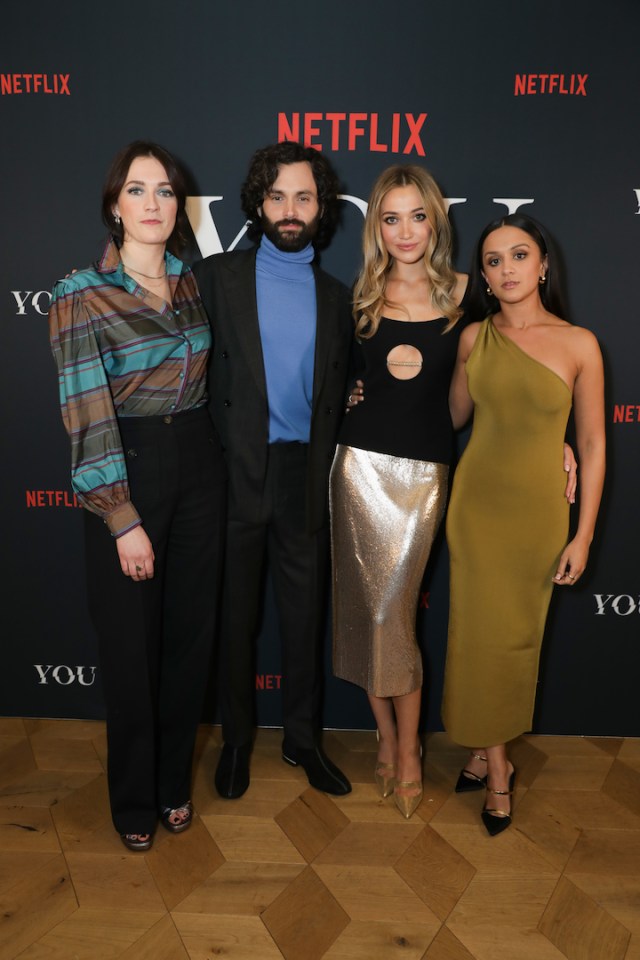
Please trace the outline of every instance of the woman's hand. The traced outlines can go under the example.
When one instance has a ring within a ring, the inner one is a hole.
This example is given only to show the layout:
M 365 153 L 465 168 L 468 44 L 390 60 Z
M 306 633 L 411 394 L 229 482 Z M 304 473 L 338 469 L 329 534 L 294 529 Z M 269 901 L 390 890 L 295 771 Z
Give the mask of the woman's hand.
M 577 487 L 577 462 L 572 447 L 565 442 L 563 446 L 563 455 L 564 459 L 563 463 L 564 469 L 567 474 L 567 482 L 564 493 L 565 498 L 569 504 L 574 504 Z
M 122 571 L 126 576 L 130 576 L 132 580 L 139 581 L 150 579 L 154 576 L 154 552 L 150 540 L 142 526 L 138 526 L 116 539 L 116 545 L 121 565 Z
M 588 558 L 589 546 L 582 540 L 575 538 L 565 548 L 560 558 L 556 573 L 553 578 L 553 582 L 558 585 L 566 585 L 573 586 L 584 572 Z
M 364 384 L 362 380 L 356 380 L 354 385 L 351 389 L 347 401 L 345 412 L 348 413 L 351 409 L 364 400 Z

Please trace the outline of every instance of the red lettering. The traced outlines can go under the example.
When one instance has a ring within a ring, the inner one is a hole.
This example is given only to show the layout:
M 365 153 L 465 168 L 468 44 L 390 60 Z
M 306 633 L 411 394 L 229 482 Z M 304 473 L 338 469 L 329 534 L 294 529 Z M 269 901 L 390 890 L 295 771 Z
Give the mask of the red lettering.
M 634 413 L 635 413 L 635 409 L 633 405 L 627 405 L 625 415 L 625 422 L 628 423 L 634 422 L 635 418 Z
M 270 690 L 273 689 L 273 676 L 269 674 L 266 678 L 266 689 Z
M 399 138 L 400 116 L 397 112 L 392 115 L 392 141 L 391 148 L 393 153 L 397 153 L 399 149 Z
M 531 74 L 528 75 L 527 90 L 527 94 L 531 95 L 537 93 L 536 85 L 537 75 Z
M 568 94 L 570 91 L 566 88 L 565 83 L 565 74 L 560 75 L 560 79 L 559 94 Z M 571 80 L 571 85 L 573 85 L 573 74 Z
M 17 94 L 21 94 L 22 92 L 21 79 L 21 75 L 17 74 L 13 74 L 13 92 Z
M 39 490 L 38 492 L 37 490 L 37 505 L 38 507 L 42 507 L 46 506 L 45 502 L 44 491 Z
M 327 121 L 331 122 L 332 127 L 331 138 L 331 149 L 335 151 L 339 150 L 340 127 L 340 123 L 346 119 L 346 113 L 328 113 L 325 115 Z
M 358 121 L 366 121 L 368 116 L 366 113 L 349 113 L 348 134 L 348 150 L 353 152 L 356 148 L 356 138 L 363 136 L 365 132 L 364 128 L 358 125 Z
M 12 84 L 12 76 L 9 74 L 0 74 L 0 88 L 3 96 L 4 95 L 13 93 Z
M 559 76 L 558 74 L 553 74 L 549 76 L 549 93 L 552 93 L 555 88 L 558 84 Z
M 311 146 L 321 150 L 322 148 L 321 144 L 315 143 L 312 141 L 312 137 L 316 137 L 320 135 L 320 129 L 311 125 L 315 122 L 323 119 L 323 113 L 305 113 L 304 118 L 304 142 L 305 146 Z
M 27 508 L 33 507 L 37 506 L 36 499 L 36 491 L 32 491 L 26 490 L 26 502 Z
M 578 74 L 577 78 L 579 86 L 576 91 L 576 95 L 581 95 L 586 96 L 586 82 L 588 78 L 588 74 L 582 75 Z
M 49 78 L 47 74 L 45 74 L 43 78 L 44 80 L 44 93 L 49 94 L 53 93 L 55 91 L 50 87 L 49 82 Z
M 624 405 L 620 404 L 616 404 L 614 407 L 613 421 L 614 423 L 623 422 L 624 416 Z
M 527 74 L 518 75 L 518 73 L 515 77 L 514 95 L 517 96 L 521 95 L 525 95 L 526 91 Z
M 419 133 L 427 116 L 427 113 L 421 113 L 416 121 L 412 114 L 404 114 L 410 129 L 410 135 L 402 153 L 407 154 L 411 152 L 412 147 L 415 147 L 417 153 L 421 156 L 425 156 L 425 152 L 421 141 L 419 137 Z
M 34 75 L 30 74 L 22 74 L 23 78 L 25 82 L 26 89 L 26 93 L 32 93 L 31 86 L 31 81 Z
M 300 114 L 295 112 L 292 116 L 292 122 L 290 126 L 285 113 L 278 113 L 278 142 L 289 140 L 299 142 L 300 136 Z
M 256 675 L 256 689 L 259 690 L 263 690 L 264 688 L 264 675 Z
M 378 143 L 378 114 L 375 113 L 371 115 L 370 127 L 371 125 L 370 140 L 370 148 L 372 152 L 387 152 L 388 148 L 388 145 Z

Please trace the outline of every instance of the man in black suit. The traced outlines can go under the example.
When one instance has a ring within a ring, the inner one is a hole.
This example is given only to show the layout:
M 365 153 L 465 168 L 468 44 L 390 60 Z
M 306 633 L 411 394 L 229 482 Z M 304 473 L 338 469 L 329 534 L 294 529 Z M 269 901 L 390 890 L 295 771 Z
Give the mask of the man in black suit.
M 211 411 L 225 448 L 229 477 L 228 523 L 221 637 L 221 705 L 224 744 L 214 779 L 220 796 L 239 798 L 249 786 L 249 765 L 254 725 L 255 669 L 254 647 L 261 604 L 264 561 L 268 555 L 276 599 L 282 647 L 283 760 L 303 767 L 313 787 L 339 796 L 352 790 L 347 778 L 327 757 L 320 744 L 321 645 L 325 612 L 328 557 L 328 477 L 344 402 L 352 326 L 347 287 L 314 265 L 314 247 L 327 243 L 336 221 L 338 181 L 327 159 L 320 152 L 290 141 L 263 148 L 255 153 L 242 191 L 242 206 L 251 224 L 249 235 L 258 245 L 252 249 L 210 256 L 193 267 L 212 326 L 214 342 L 209 385 Z

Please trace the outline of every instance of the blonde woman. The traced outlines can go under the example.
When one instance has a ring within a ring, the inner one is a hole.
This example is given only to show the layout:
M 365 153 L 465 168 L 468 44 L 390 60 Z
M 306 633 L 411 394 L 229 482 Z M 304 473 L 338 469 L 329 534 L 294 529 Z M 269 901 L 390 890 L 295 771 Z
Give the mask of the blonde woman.
M 364 227 L 364 263 L 355 287 L 354 313 L 362 357 L 361 373 L 366 385 L 366 402 L 357 405 L 344 420 L 331 476 L 335 675 L 365 688 L 378 727 L 379 747 L 375 779 L 383 798 L 392 794 L 399 811 L 409 819 L 422 798 L 421 757 L 418 736 L 422 681 L 422 662 L 414 631 L 418 594 L 430 550 L 445 509 L 449 466 L 452 453 L 452 425 L 448 404 L 449 386 L 457 352 L 466 276 L 456 273 L 451 266 L 451 231 L 442 194 L 430 174 L 418 166 L 393 166 L 380 175 L 373 188 Z

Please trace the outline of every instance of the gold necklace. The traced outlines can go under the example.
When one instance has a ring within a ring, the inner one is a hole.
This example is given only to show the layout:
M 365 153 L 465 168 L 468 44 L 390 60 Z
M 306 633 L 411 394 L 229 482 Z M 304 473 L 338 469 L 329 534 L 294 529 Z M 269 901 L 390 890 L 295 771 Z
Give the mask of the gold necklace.
M 163 274 L 156 276 L 148 275 L 142 272 L 131 267 L 122 260 L 123 265 L 127 270 L 135 273 L 140 276 L 144 277 L 146 279 L 158 280 L 163 279 L 167 276 L 166 271 L 166 267 Z

